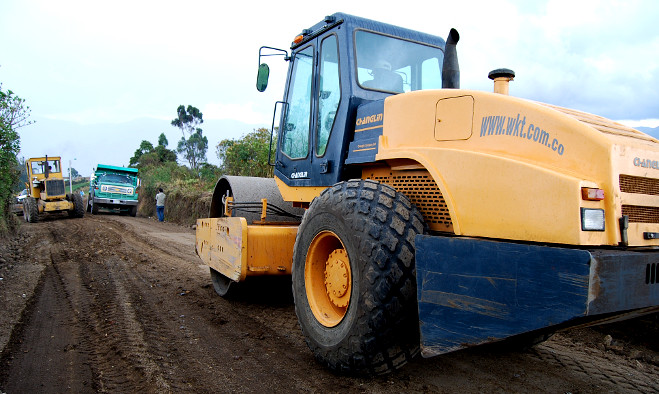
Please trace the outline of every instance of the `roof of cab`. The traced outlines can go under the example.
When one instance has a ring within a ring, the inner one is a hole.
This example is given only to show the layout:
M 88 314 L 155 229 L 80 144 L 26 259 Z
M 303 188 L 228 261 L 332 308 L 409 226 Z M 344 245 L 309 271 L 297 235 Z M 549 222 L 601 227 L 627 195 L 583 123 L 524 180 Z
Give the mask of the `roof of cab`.
M 329 29 L 339 24 L 343 24 L 351 31 L 359 28 L 390 35 L 443 48 L 445 47 L 445 40 L 438 36 L 413 30 L 348 14 L 339 12 L 326 17 L 323 21 L 319 22 L 310 28 L 305 30 L 306 34 L 303 40 L 297 44 L 293 43 L 291 47 L 293 49 L 299 46 Z
M 101 170 L 120 172 L 136 174 L 138 173 L 138 169 L 136 168 L 132 168 L 115 166 L 100 164 L 98 164 L 96 170 L 97 171 L 103 171 Z

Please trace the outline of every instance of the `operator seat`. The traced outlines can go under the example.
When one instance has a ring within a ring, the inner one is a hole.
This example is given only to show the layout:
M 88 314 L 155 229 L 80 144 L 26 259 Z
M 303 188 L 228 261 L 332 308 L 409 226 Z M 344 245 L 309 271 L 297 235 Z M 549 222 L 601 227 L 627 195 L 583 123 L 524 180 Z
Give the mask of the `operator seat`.
M 391 70 L 391 65 L 385 61 L 380 61 L 377 67 L 372 70 L 373 75 L 373 79 L 363 82 L 363 86 L 367 88 L 375 89 L 399 93 L 403 93 L 403 79 L 401 75 Z

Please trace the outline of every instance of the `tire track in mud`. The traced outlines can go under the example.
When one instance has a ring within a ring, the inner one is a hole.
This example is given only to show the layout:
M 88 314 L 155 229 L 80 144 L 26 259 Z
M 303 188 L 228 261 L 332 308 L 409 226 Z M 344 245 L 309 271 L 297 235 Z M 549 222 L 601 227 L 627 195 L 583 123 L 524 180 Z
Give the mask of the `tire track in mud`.
M 198 258 L 189 252 L 171 256 L 172 245 L 160 245 L 132 231 L 131 227 L 117 223 L 115 218 L 111 227 L 112 237 L 121 236 L 122 250 L 117 250 L 115 260 L 126 269 L 126 273 L 108 265 L 107 271 L 118 277 L 124 275 L 133 283 L 124 289 L 126 294 L 139 295 L 142 307 L 135 310 L 140 322 L 151 322 L 153 327 L 144 331 L 152 334 L 144 339 L 152 350 L 163 343 L 167 343 L 166 354 L 169 365 L 176 366 L 177 371 L 173 373 L 181 386 L 192 385 L 197 390 L 245 391 L 239 379 L 233 378 L 231 369 L 224 368 L 227 363 L 252 364 L 245 369 L 253 371 L 250 375 L 264 374 L 262 381 L 272 380 L 272 375 L 262 371 L 271 371 L 271 354 L 259 351 L 258 342 L 275 335 L 264 335 L 261 325 L 243 313 L 231 313 L 229 318 L 220 317 L 214 312 L 212 303 L 200 302 L 199 297 L 207 298 L 209 277 L 204 275 L 204 286 L 193 279 L 200 274 Z M 135 261 L 129 256 L 123 263 L 121 257 L 128 256 L 133 250 L 133 256 L 142 255 L 144 250 L 148 250 L 149 261 Z M 151 314 L 149 306 L 156 308 L 161 305 L 167 305 L 170 310 L 157 310 Z M 221 347 L 220 342 L 232 342 L 232 350 Z M 176 281 L 160 280 L 164 277 L 177 277 Z M 284 367 L 280 375 L 287 377 Z M 247 321 L 249 327 L 243 326 L 242 321 Z M 231 328 L 225 331 L 225 324 Z M 235 345 L 242 349 L 236 351 Z
M 570 373 L 585 379 L 595 380 L 602 390 L 612 390 L 618 392 L 641 392 L 646 393 L 659 392 L 659 369 L 652 366 L 643 367 L 639 362 L 635 368 L 625 363 L 605 358 L 596 351 L 590 351 L 586 350 L 574 351 L 557 341 L 551 340 L 534 348 L 530 352 L 531 356 L 549 365 L 555 365 L 566 370 Z
M 91 262 L 89 269 L 82 271 L 82 281 L 93 294 L 93 302 L 89 305 L 86 320 L 89 327 L 100 391 L 109 392 L 155 389 L 159 391 L 172 389 L 164 378 L 152 355 L 146 350 L 143 327 L 137 319 L 133 303 L 129 297 L 122 278 L 117 278 L 106 266 L 113 265 L 113 261 Z
M 86 289 L 86 293 L 79 297 L 86 310 L 84 315 L 94 357 L 95 372 L 98 378 L 99 390 L 104 392 L 131 391 L 153 391 L 164 392 L 179 391 L 186 388 L 166 376 L 167 365 L 163 362 L 168 355 L 164 339 L 172 335 L 163 325 L 156 311 L 147 303 L 143 302 L 140 288 L 134 284 L 134 279 L 129 267 L 131 263 L 120 252 L 123 240 L 117 231 L 103 231 L 103 242 L 91 242 L 90 247 L 92 252 L 90 261 L 79 265 L 80 288 Z
M 3 388 L 9 392 L 47 392 L 55 387 L 66 387 L 75 392 L 95 392 L 93 374 L 89 365 L 88 352 L 78 329 L 78 322 L 58 266 L 67 255 L 57 238 L 58 232 L 50 230 L 48 240 L 40 239 L 39 244 L 43 254 L 49 255 L 50 262 L 43 271 L 33 296 L 24 312 L 23 323 L 16 327 L 2 363 L 3 366 L 8 365 L 6 380 L 3 375 Z M 72 234 L 76 234 L 80 226 L 71 224 Z
M 183 361 L 194 360 L 192 369 L 199 375 L 223 383 L 222 391 L 244 391 L 240 384 L 236 385 L 230 375 L 218 371 L 228 363 L 235 364 L 237 368 L 253 371 L 247 379 L 270 381 L 274 387 L 285 387 L 285 391 L 291 391 L 291 375 L 299 375 L 299 380 L 305 383 L 298 386 L 299 390 L 307 390 L 312 387 L 331 387 L 308 382 L 308 369 L 328 373 L 315 363 L 302 338 L 292 306 L 292 296 L 272 296 L 271 290 L 281 295 L 282 284 L 285 292 L 290 293 L 290 283 L 264 281 L 265 290 L 251 286 L 252 293 L 248 300 L 230 302 L 217 296 L 210 285 L 210 273 L 200 268 L 201 261 L 194 253 L 193 245 L 186 251 L 182 251 L 174 245 L 154 242 L 143 235 L 124 225 L 120 233 L 127 249 L 140 250 L 150 247 L 149 254 L 151 260 L 168 263 L 162 265 L 166 269 L 165 274 L 177 278 L 179 283 L 168 283 L 158 287 L 170 293 L 175 292 L 176 296 L 173 300 L 177 310 L 184 311 L 181 315 L 170 313 L 170 319 L 178 319 L 183 324 L 179 327 L 187 340 L 180 344 L 192 355 Z M 158 277 L 162 277 L 162 271 L 152 278 L 153 271 L 146 269 L 135 273 L 135 279 L 147 284 L 157 283 Z M 308 360 L 300 371 L 292 371 L 284 365 L 276 366 L 298 360 L 301 352 Z M 232 342 L 232 350 L 217 345 L 221 342 Z M 172 256 L 171 248 L 179 252 Z

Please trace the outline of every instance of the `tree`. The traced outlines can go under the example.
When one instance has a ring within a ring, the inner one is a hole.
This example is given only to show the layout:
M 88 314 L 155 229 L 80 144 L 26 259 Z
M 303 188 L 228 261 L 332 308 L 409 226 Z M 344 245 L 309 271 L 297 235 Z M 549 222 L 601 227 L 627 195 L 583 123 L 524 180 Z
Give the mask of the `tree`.
M 74 168 L 71 168 L 71 178 L 76 178 L 80 176 L 79 172 Z
M 158 146 L 162 146 L 166 148 L 168 145 L 168 141 L 164 133 L 161 133 L 159 137 L 158 138 Z
M 19 174 L 16 168 L 18 161 L 16 156 L 20 149 L 20 138 L 17 132 L 18 128 L 26 126 L 34 122 L 28 120 L 31 111 L 29 107 L 25 105 L 25 100 L 15 95 L 11 90 L 3 91 L 0 83 L 0 231 L 6 231 L 8 227 L 7 219 L 10 214 L 10 205 L 12 198 L 12 188 L 18 180 Z
M 183 136 L 178 145 L 177 152 L 183 155 L 190 165 L 190 169 L 197 170 L 200 164 L 206 162 L 206 154 L 208 146 L 208 139 L 202 135 L 202 129 L 197 129 L 190 137 L 187 141 Z
M 268 155 L 270 147 L 270 131 L 266 128 L 259 128 L 248 134 L 239 140 L 223 140 L 217 145 L 216 150 L 217 155 L 221 163 L 220 167 L 223 172 L 230 175 L 251 176 L 268 177 L 272 176 L 272 168 L 268 163 Z
M 140 162 L 141 157 L 146 154 L 152 152 L 154 148 L 152 144 L 148 141 L 143 139 L 139 147 L 135 152 L 133 157 L 130 159 L 129 164 L 131 166 L 138 166 Z
M 168 162 L 177 162 L 177 156 L 175 152 L 166 148 L 167 141 L 163 132 L 159 137 L 159 143 L 155 148 L 151 142 L 144 140 L 141 143 L 139 148 L 135 152 L 129 163 L 130 166 L 141 167 L 148 165 L 155 165 Z
M 163 163 L 170 162 L 176 162 L 177 160 L 177 156 L 175 152 L 169 149 L 162 145 L 159 145 L 154 148 L 154 153 L 157 155 L 159 162 Z
M 207 138 L 203 136 L 203 130 L 197 126 L 203 123 L 203 114 L 196 108 L 190 105 L 186 108 L 181 104 L 177 109 L 177 118 L 171 121 L 171 125 L 179 128 L 183 135 L 178 144 L 177 153 L 181 154 L 189 163 L 191 169 L 196 170 L 198 169 L 199 164 L 206 162 L 206 154 L 208 146 L 208 142 Z

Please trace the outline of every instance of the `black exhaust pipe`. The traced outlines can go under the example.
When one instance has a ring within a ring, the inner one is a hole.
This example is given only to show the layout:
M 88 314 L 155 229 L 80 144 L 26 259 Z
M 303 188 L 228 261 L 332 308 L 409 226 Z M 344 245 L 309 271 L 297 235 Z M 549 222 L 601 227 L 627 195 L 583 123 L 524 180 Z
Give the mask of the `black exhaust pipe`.
M 442 70 L 442 88 L 455 89 L 460 89 L 460 77 L 459 66 L 456 47 L 459 40 L 459 34 L 456 29 L 452 28 L 449 33 L 445 46 L 444 56 Z

